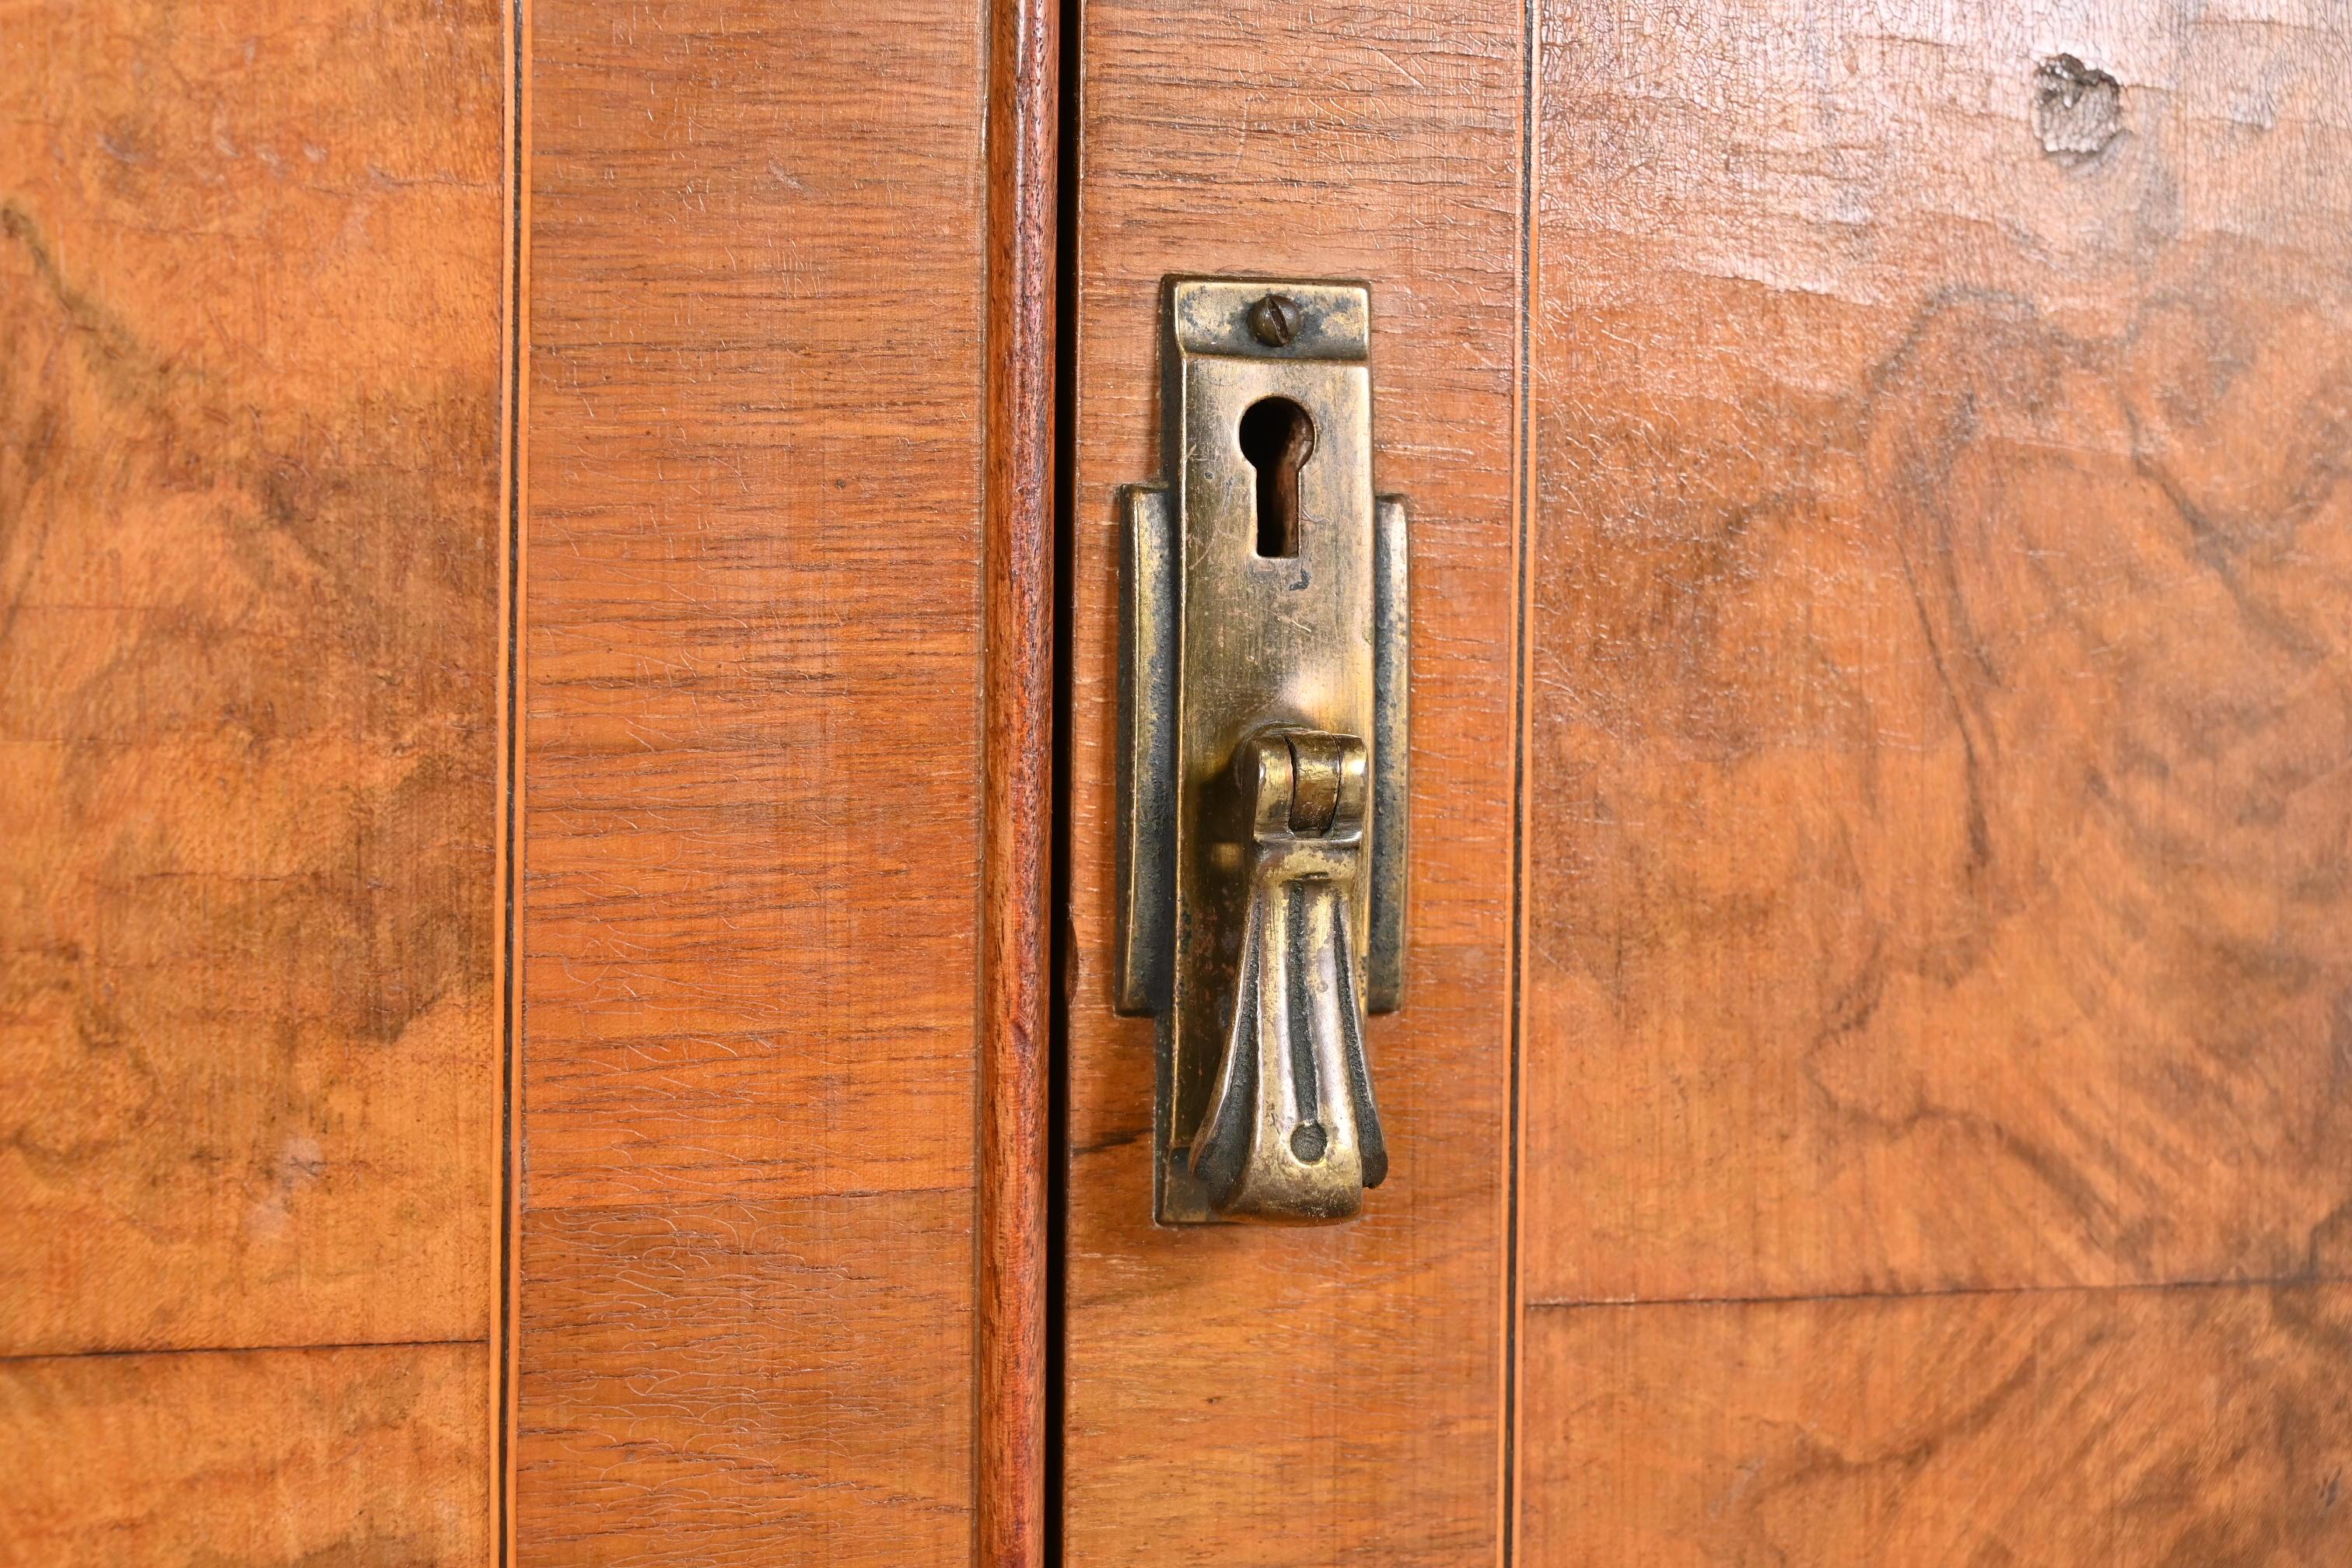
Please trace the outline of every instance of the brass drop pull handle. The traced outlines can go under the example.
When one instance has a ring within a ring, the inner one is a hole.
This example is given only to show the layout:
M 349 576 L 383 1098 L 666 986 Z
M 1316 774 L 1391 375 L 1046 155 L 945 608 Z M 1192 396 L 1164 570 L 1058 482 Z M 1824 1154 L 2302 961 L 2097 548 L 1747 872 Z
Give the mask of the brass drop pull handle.
M 1286 1220 L 1340 1219 L 1358 1212 L 1361 1193 L 1384 1180 L 1388 1162 L 1362 1043 L 1364 1016 L 1353 915 L 1367 815 L 1366 750 L 1357 737 L 1273 728 L 1252 737 L 1238 752 L 1236 780 L 1248 802 L 1252 833 L 1248 897 L 1231 1027 L 1209 1105 L 1191 1146 L 1191 1169 L 1212 1207 L 1222 1215 Z
M 1235 1219 L 1307 1223 L 1350 1218 L 1389 1170 L 1366 1045 L 1366 1014 L 1394 1010 L 1401 1000 L 1405 908 L 1408 665 L 1405 510 L 1372 489 L 1369 296 L 1363 285 L 1179 279 L 1167 285 L 1163 396 L 1168 481 L 1128 489 L 1118 1001 L 1121 1010 L 1160 1016 L 1154 1216 L 1166 1225 Z

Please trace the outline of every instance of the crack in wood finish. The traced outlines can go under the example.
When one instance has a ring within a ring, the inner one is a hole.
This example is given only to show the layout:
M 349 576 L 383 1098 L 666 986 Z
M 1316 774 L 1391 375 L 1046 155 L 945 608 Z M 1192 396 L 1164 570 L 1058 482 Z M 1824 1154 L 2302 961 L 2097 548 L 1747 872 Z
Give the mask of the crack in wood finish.
M 1099 1 L 1085 7 L 1079 184 L 1071 767 L 1071 922 L 1064 1547 L 1069 1563 L 1436 1564 L 1491 1560 L 1498 1543 L 1509 909 L 1493 876 L 1511 848 L 1512 427 L 1519 287 L 1518 184 L 1523 64 L 1517 11 L 1468 4 L 1373 11 L 1323 5 L 1187 9 Z M 1118 485 L 1166 471 L 1156 450 L 1160 280 L 1175 273 L 1371 279 L 1377 485 L 1412 497 L 1415 674 L 1411 981 L 1403 1012 L 1371 1020 L 1367 1045 L 1394 1163 L 1357 1223 L 1312 1230 L 1238 1226 L 1155 1230 L 1150 1221 L 1153 1023 L 1111 1014 Z
M 498 7 L 406 0 L 8 0 L 0 13 L 0 767 L 8 819 L 0 902 L 0 1557 L 43 1563 L 478 1562 L 488 1551 L 497 1082 L 494 982 L 501 44 Z M 236 1354 L 237 1346 L 382 1346 Z
M 534 8 L 530 175 L 531 298 L 526 587 L 521 1277 L 516 1521 L 520 1562 L 961 1563 L 972 1554 L 975 1070 L 979 903 L 985 16 L 971 5 L 824 3 L 759 10 L 694 0 L 651 8 L 542 3 Z

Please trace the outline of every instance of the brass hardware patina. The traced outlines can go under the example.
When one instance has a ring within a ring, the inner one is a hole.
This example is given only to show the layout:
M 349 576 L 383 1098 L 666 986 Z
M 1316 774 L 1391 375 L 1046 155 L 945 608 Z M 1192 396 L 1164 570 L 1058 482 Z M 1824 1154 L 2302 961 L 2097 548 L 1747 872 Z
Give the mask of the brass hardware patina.
M 1372 491 L 1369 295 L 1362 284 L 1173 279 L 1166 288 L 1163 386 L 1165 483 L 1129 488 L 1117 998 L 1120 1010 L 1160 1016 L 1154 1213 L 1163 1224 L 1239 1218 L 1314 1223 L 1351 1217 L 1388 1168 L 1364 1044 L 1365 1013 L 1392 1011 L 1401 1002 L 1405 900 L 1408 652 L 1404 507 Z

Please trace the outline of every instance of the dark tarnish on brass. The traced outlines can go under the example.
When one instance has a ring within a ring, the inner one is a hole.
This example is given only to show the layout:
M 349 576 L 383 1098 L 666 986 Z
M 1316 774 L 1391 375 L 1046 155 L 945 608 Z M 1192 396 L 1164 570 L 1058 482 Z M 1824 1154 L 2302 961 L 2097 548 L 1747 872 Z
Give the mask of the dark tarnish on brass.
M 1365 1047 L 1365 1013 L 1392 1011 L 1401 1003 L 1405 904 L 1409 667 L 1405 509 L 1371 489 L 1369 292 L 1362 285 L 1179 279 L 1166 286 L 1163 376 L 1165 483 L 1126 489 L 1127 594 L 1124 605 L 1116 999 L 1120 1010 L 1160 1016 L 1154 1211 L 1161 1224 L 1245 1219 L 1308 1223 L 1351 1218 L 1389 1167 Z M 1277 416 L 1279 473 L 1260 473 L 1245 447 L 1244 419 L 1254 408 Z

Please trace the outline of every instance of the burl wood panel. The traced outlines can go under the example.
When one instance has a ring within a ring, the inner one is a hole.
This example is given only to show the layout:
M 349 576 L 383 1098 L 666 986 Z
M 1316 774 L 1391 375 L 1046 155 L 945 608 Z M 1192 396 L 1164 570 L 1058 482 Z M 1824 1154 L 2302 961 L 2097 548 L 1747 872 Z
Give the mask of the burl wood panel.
M 493 1561 L 492 1479 L 485 1445 L 492 1359 L 479 1343 L 40 1358 L 0 1362 L 0 1560 L 50 1568 L 110 1568 L 147 1563 L 211 1568 L 466 1568 Z
M 1501 1405 L 1510 847 L 1515 397 L 1524 62 L 1517 9 L 1470 3 L 1378 9 L 1322 5 L 1181 8 L 1098 0 L 1085 9 L 1080 163 L 1071 795 L 1071 923 L 1064 1545 L 1074 1563 L 1456 1563 L 1490 1559 L 1496 1546 Z M 1363 278 L 1372 282 L 1378 484 L 1408 494 L 1412 509 L 1415 834 L 1408 1001 L 1401 1014 L 1371 1020 L 1369 1050 L 1394 1164 L 1360 1221 L 1341 1227 L 1154 1229 L 1150 1212 L 1154 1025 L 1110 1013 L 1118 542 L 1115 488 L 1156 473 L 1159 283 L 1172 271 Z
M 2308 1568 L 2352 1560 L 2352 1514 L 2342 1496 L 2352 1451 L 2352 1396 L 2342 1373 L 2352 1349 L 2352 1296 L 2340 1286 L 2137 1289 L 1737 1303 L 1658 1303 L 1536 1311 L 1527 1328 L 1527 1505 L 1522 1561 L 1532 1568 L 1780 1568 L 1787 1564 L 2084 1568 L 2132 1564 Z
M 487 1553 L 498 1079 L 493 979 L 502 112 L 499 8 L 380 0 L 26 3 L 0 5 L 0 1557 L 26 1563 L 463 1563 Z M 383 1348 L 245 1355 L 239 1347 L 373 1342 Z
M 491 1252 L 499 1106 L 493 984 L 502 85 L 498 7 L 345 0 L 58 3 L 0 4 L 0 1560 L 48 1563 L 473 1563 L 489 1557 Z M 366 1350 L 235 1351 L 309 1342 L 382 1342 Z
M 1526 1261 L 1531 1298 L 1580 1300 L 2288 1277 L 2341 1271 L 2352 1166 L 2352 24 L 2338 6 L 1963 6 L 1897 28 L 1860 3 L 1793 11 L 1622 3 L 1554 10 L 1544 66 L 1528 984 Z
M 2352 1016 L 2352 34 L 2340 9 L 2289 4 L 1958 7 L 1656 5 L 1548 5 L 1541 114 L 1524 1215 L 1523 1534 L 1530 1563 L 2329 1563 L 2352 1546 L 2337 1497 L 2352 1423 L 2341 1389 L 2352 1107 L 2342 1084 Z
M 701 0 L 625 11 L 578 2 L 537 6 L 531 67 L 531 304 L 526 582 L 521 1283 L 516 1515 L 520 1561 L 925 1564 L 971 1554 L 974 1074 L 979 880 L 984 13 L 947 0 L 876 7 L 841 0 L 757 11 Z
M 497 9 L 329 0 L 166 5 L 9 4 L 0 157 L 0 785 L 9 816 L 0 899 L 0 1353 L 477 1337 L 488 1331 L 497 1100 L 492 975 L 501 51 Z

